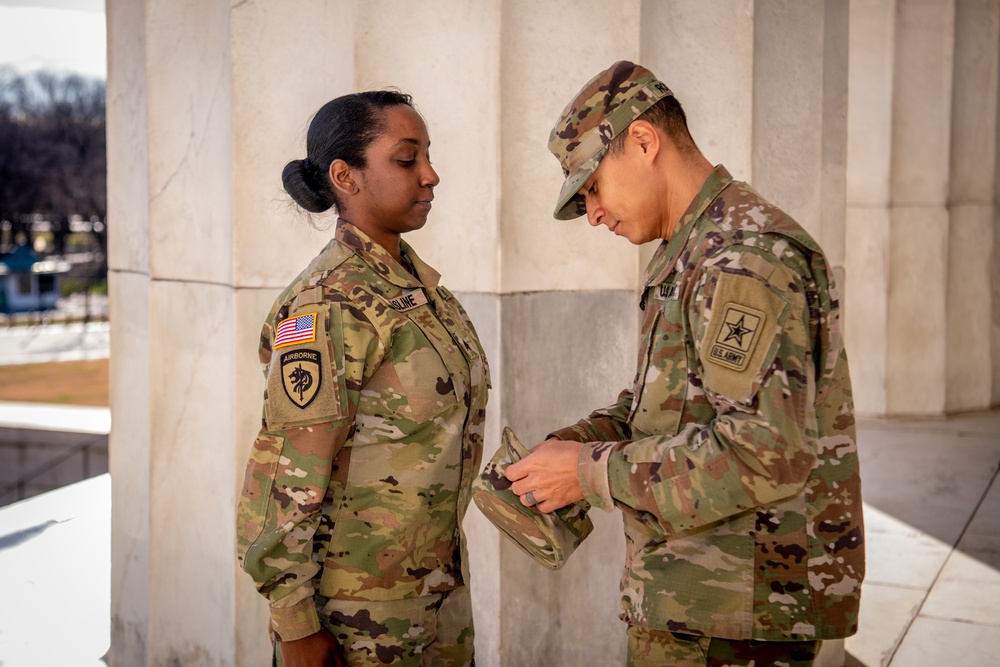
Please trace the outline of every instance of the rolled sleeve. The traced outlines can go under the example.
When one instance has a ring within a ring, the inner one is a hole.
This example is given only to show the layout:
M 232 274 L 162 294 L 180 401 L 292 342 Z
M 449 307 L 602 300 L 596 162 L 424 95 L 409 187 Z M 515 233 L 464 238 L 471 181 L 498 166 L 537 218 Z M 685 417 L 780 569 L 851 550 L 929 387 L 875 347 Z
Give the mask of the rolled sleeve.
M 578 479 L 587 501 L 593 506 L 609 512 L 614 509 L 614 500 L 611 494 L 608 465 L 610 457 L 620 443 L 609 442 L 584 443 L 579 452 L 577 468 Z
M 587 442 L 593 439 L 587 429 L 578 425 L 574 425 L 558 429 L 548 434 L 545 439 L 556 439 L 566 441 L 581 442 Z

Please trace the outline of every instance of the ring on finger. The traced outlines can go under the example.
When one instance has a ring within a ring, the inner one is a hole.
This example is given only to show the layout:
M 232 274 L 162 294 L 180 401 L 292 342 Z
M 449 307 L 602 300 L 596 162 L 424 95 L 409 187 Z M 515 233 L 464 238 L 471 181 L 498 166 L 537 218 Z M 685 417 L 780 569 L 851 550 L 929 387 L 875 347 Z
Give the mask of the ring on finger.
M 537 501 L 534 495 L 533 491 L 528 491 L 524 496 L 524 500 L 529 506 L 533 506 L 537 504 Z

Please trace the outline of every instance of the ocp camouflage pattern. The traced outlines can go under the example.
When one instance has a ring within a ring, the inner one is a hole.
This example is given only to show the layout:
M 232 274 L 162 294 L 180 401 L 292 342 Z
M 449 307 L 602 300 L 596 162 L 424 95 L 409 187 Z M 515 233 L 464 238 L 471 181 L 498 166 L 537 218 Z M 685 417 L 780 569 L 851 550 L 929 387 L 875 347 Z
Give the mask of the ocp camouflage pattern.
M 537 508 L 525 506 L 511 489 L 512 483 L 504 474 L 505 468 L 527 456 L 530 452 L 520 441 L 509 426 L 502 431 L 500 447 L 473 483 L 473 500 L 485 516 L 508 538 L 532 558 L 549 569 L 559 569 L 593 529 L 593 524 L 587 515 L 590 506 L 584 502 L 573 503 L 550 513 L 542 513 Z
M 840 327 L 840 306 L 830 267 L 818 246 L 796 222 L 720 167 L 715 169 L 667 242 L 660 245 L 646 270 L 642 303 L 645 311 L 636 379 L 615 404 L 554 435 L 587 443 L 581 452 L 581 481 L 593 506 L 623 511 L 627 544 L 626 565 L 622 581 L 622 616 L 629 624 L 674 632 L 738 639 L 828 639 L 856 633 L 864 559 L 862 503 L 851 386 Z
M 378 667 L 384 665 L 432 665 L 436 667 L 471 667 L 474 663 L 474 630 L 471 595 L 467 586 L 453 590 L 419 597 L 388 601 L 350 601 L 329 599 L 317 594 L 315 598 L 322 627 L 332 634 L 339 644 L 347 665 L 354 667 Z M 273 647 L 273 667 L 285 667 L 278 644 Z
M 821 642 L 817 640 L 782 641 L 734 640 L 661 631 L 631 625 L 628 629 L 628 653 L 626 667 L 660 667 L 668 665 L 674 667 L 813 667 Z
M 344 600 L 398 600 L 456 589 L 469 582 L 465 540 L 461 524 L 470 500 L 470 487 L 481 462 L 489 373 L 485 355 L 468 315 L 435 273 L 404 241 L 400 249 L 418 273 L 419 283 L 379 245 L 353 225 L 340 220 L 333 240 L 277 299 L 261 333 L 260 358 L 267 381 L 262 426 L 251 451 L 238 510 L 238 556 L 244 569 L 271 603 L 272 628 L 280 641 L 306 636 L 320 629 L 312 595 Z M 273 347 L 279 322 L 317 312 L 316 341 Z M 290 387 L 292 365 L 310 387 L 303 395 L 302 382 Z

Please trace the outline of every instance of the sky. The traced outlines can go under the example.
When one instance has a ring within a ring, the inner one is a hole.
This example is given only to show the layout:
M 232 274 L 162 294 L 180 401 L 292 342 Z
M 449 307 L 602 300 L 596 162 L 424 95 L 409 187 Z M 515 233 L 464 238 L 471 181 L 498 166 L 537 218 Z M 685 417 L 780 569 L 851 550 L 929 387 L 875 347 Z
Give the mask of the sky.
M 41 69 L 76 73 L 95 78 L 106 78 L 106 37 L 104 0 L 0 0 L 0 68 L 9 67 L 19 72 L 29 72 Z

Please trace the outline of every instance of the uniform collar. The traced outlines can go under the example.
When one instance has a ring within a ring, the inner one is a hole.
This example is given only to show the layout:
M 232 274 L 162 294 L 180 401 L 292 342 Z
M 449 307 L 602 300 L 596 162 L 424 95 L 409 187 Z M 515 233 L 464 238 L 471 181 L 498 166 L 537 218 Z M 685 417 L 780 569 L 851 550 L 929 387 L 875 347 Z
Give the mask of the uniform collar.
M 734 179 L 725 167 L 720 164 L 714 168 L 689 206 L 678 222 L 669 240 L 661 243 L 648 264 L 642 280 L 645 287 L 663 282 L 670 274 L 680 253 L 694 229 L 697 221 L 701 219 L 710 205 Z
M 401 253 L 412 265 L 417 274 L 419 281 L 412 276 L 388 251 L 359 228 L 344 219 L 339 219 L 336 227 L 335 240 L 350 248 L 367 264 L 382 277 L 394 285 L 403 288 L 427 287 L 433 289 L 437 287 L 440 280 L 440 274 L 420 259 L 410 245 L 401 239 L 400 244 Z

